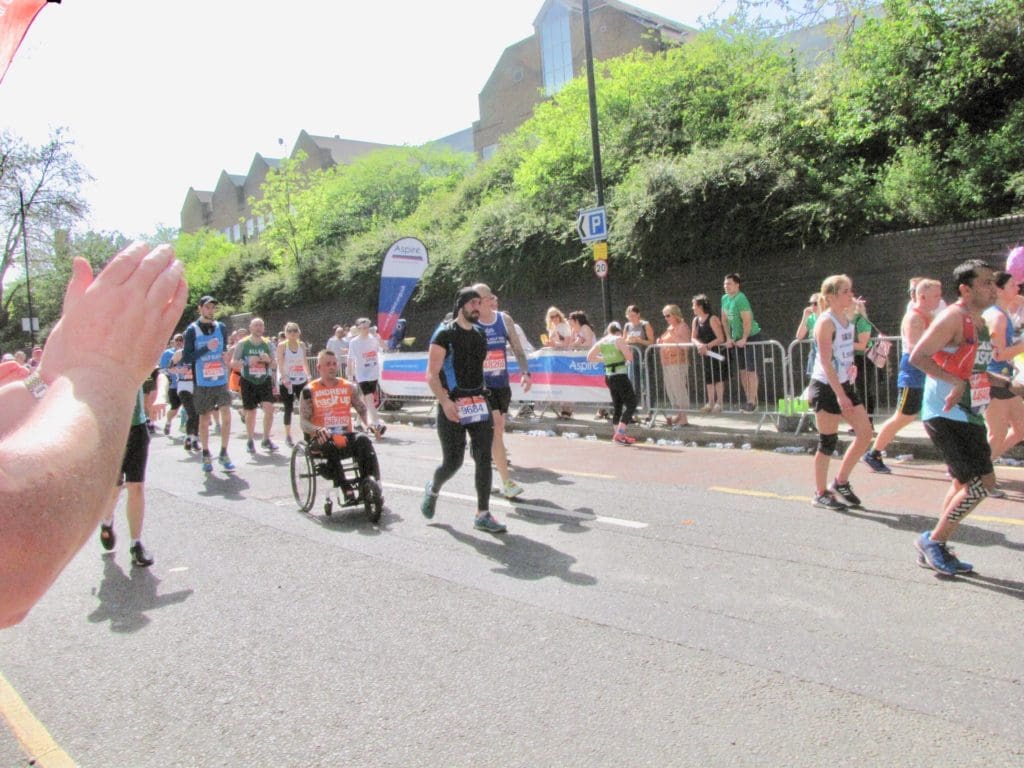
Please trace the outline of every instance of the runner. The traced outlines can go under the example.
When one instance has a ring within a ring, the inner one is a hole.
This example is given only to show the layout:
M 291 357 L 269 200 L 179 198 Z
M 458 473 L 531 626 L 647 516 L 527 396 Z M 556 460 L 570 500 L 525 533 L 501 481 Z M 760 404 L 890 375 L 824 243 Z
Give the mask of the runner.
M 193 401 L 199 416 L 199 428 L 203 459 L 202 470 L 207 474 L 213 471 L 212 457 L 209 447 L 209 435 L 211 416 L 215 411 L 219 414 L 221 427 L 220 432 L 221 449 L 218 460 L 225 472 L 232 473 L 237 469 L 228 456 L 227 446 L 230 435 L 231 419 L 231 398 L 227 388 L 228 370 L 224 352 L 228 335 L 224 324 L 215 320 L 218 303 L 212 296 L 207 295 L 201 298 L 198 306 L 200 317 L 188 326 L 184 334 L 184 346 L 177 361 L 191 365 L 195 384 Z
M 813 463 L 816 489 L 812 505 L 831 510 L 843 510 L 848 506 L 860 506 L 861 502 L 849 484 L 849 477 L 862 454 L 870 443 L 872 430 L 866 411 L 853 385 L 855 327 L 851 318 L 854 301 L 851 279 L 845 275 L 833 275 L 823 281 L 820 292 L 820 312 L 815 324 L 814 339 L 818 350 L 809 387 L 809 404 L 814 409 L 819 440 Z M 846 420 L 854 429 L 855 438 L 846 451 L 831 486 L 827 480 L 829 463 L 837 446 L 840 419 Z
M 471 287 L 481 296 L 479 316 L 476 325 L 483 330 L 487 339 L 488 350 L 484 368 L 485 385 L 488 391 L 494 431 L 492 446 L 492 456 L 501 480 L 501 493 L 507 498 L 513 498 L 523 493 L 523 488 L 511 479 L 506 450 L 503 439 L 507 415 L 512 393 L 507 366 L 506 344 L 511 346 L 521 373 L 522 391 L 529 392 L 532 382 L 527 356 L 514 329 L 515 325 L 511 316 L 498 310 L 498 298 L 485 283 L 477 283 Z
M 346 325 L 335 325 L 333 331 L 333 335 L 326 340 L 325 348 L 333 352 L 336 356 L 339 363 L 339 375 L 344 378 L 351 378 L 346 373 L 346 365 L 348 360 L 350 339 L 349 334 L 349 327 Z
M 102 547 L 109 552 L 114 548 L 116 541 L 114 530 L 114 514 L 118 496 L 123 487 L 126 491 L 125 510 L 132 542 L 129 550 L 132 564 L 141 567 L 150 567 L 155 561 L 147 552 L 141 541 L 145 510 L 145 491 L 144 486 L 150 437 L 146 421 L 145 396 L 141 387 L 138 392 L 118 481 L 109 504 L 109 513 L 101 524 L 99 536 Z M 155 385 L 157 370 L 150 379 Z
M 300 427 L 320 449 L 331 467 L 334 487 L 343 489 L 344 497 L 338 499 L 340 504 L 355 501 L 355 492 L 344 485 L 344 476 L 340 461 L 344 458 L 354 457 L 359 466 L 361 476 L 380 479 L 379 466 L 372 442 L 366 435 L 354 433 L 351 412 L 355 410 L 365 427 L 369 426 L 366 406 L 356 385 L 338 376 L 338 359 L 331 350 L 321 350 L 317 360 L 320 377 L 305 387 L 305 381 L 296 392 L 300 399 Z
M 477 511 L 473 527 L 494 534 L 506 533 L 507 527 L 495 519 L 488 510 L 492 482 L 491 451 L 493 440 L 493 424 L 485 391 L 484 366 L 488 353 L 487 337 L 476 324 L 480 314 L 481 296 L 469 286 L 457 292 L 452 321 L 441 323 L 433 335 L 429 347 L 427 383 L 438 401 L 437 428 L 443 459 L 426 486 L 420 509 L 425 518 L 432 519 L 435 515 L 437 496 L 443 486 L 460 468 L 464 460 L 467 432 L 471 442 L 471 454 L 475 463 L 475 484 L 477 496 Z
M 613 401 L 613 409 L 612 422 L 617 425 L 612 440 L 619 445 L 633 445 L 637 440 L 626 434 L 627 425 L 631 423 L 637 404 L 637 397 L 628 376 L 627 370 L 634 353 L 632 348 L 623 337 L 622 328 L 618 322 L 612 321 L 607 327 L 605 336 L 598 340 L 588 352 L 587 357 L 588 362 L 602 361 L 604 366 L 605 380 Z
M 940 281 L 918 277 L 913 290 L 912 301 L 901 323 L 901 330 L 903 350 L 900 360 L 897 382 L 899 391 L 896 411 L 881 427 L 871 449 L 864 454 L 863 461 L 875 472 L 889 474 L 892 470 L 883 462 L 882 453 L 895 437 L 898 432 L 918 418 L 921 408 L 925 374 L 910 364 L 910 353 L 929 326 L 942 298 Z
M 990 399 L 989 378 L 985 371 L 991 357 L 991 343 L 981 313 L 997 299 L 993 270 L 984 262 L 973 260 L 959 265 L 952 274 L 960 299 L 940 314 L 931 324 L 911 353 L 910 362 L 926 374 L 921 415 L 927 433 L 946 461 L 951 479 L 938 522 L 932 531 L 924 531 L 914 542 L 919 554 L 918 564 L 949 576 L 972 571 L 974 566 L 958 559 L 947 544 L 961 522 L 989 493 L 996 483 L 982 412 Z
M 301 330 L 295 322 L 287 322 L 284 331 L 286 338 L 283 343 L 278 344 L 276 351 L 277 368 L 280 378 L 280 392 L 284 410 L 283 422 L 286 436 L 286 444 L 289 448 L 294 445 L 291 434 L 291 420 L 294 403 L 300 400 L 303 389 L 309 381 L 308 356 L 308 347 L 301 339 Z M 334 352 L 336 360 L 340 361 L 340 357 Z
M 175 351 L 183 346 L 183 338 L 182 334 L 177 334 L 172 338 L 171 345 L 162 353 L 159 363 L 159 369 L 166 378 L 167 382 L 167 392 L 168 410 L 163 430 L 165 436 L 169 435 L 172 421 L 177 415 L 182 404 L 177 391 L 178 373 L 178 368 L 171 363 L 171 359 Z
M 249 335 L 244 337 L 235 345 L 232 357 L 232 367 L 241 373 L 240 389 L 247 433 L 246 450 L 251 454 L 255 453 L 254 435 L 257 408 L 263 406 L 263 426 L 261 448 L 269 452 L 278 451 L 277 447 L 270 438 L 274 413 L 273 370 L 275 360 L 271 343 L 264 335 L 265 325 L 261 318 L 253 318 L 249 325 Z
M 200 452 L 202 448 L 199 437 L 199 415 L 194 404 L 194 383 L 192 367 L 182 363 L 174 364 L 172 355 L 172 365 L 177 377 L 177 383 L 176 387 L 177 395 L 186 413 L 186 419 L 185 426 L 186 438 L 184 447 L 187 452 Z M 174 341 L 175 345 L 175 352 L 184 347 L 184 338 L 183 334 L 177 334 Z
M 350 340 L 349 347 L 348 367 L 349 379 L 358 383 L 361 392 L 366 398 L 366 404 L 371 431 L 379 439 L 386 432 L 386 426 L 381 422 L 374 399 L 377 394 L 380 371 L 380 347 L 379 338 L 371 332 L 371 321 L 366 317 L 356 320 L 357 335 Z

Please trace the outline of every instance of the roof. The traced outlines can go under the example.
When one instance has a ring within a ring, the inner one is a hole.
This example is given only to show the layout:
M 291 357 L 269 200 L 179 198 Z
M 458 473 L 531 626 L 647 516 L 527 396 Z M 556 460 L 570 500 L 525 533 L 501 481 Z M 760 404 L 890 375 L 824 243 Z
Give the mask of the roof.
M 376 150 L 392 147 L 394 145 L 345 139 L 335 136 L 331 137 L 308 134 L 305 134 L 319 147 L 326 150 L 330 153 L 332 161 L 337 164 L 349 163 L 354 159 Z
M 603 6 L 608 6 L 622 13 L 636 17 L 656 27 L 664 27 L 679 32 L 696 32 L 695 28 L 650 12 L 643 9 L 618 0 L 595 0 L 590 5 L 591 12 Z M 545 0 L 533 23 L 535 27 L 539 26 L 549 7 L 554 2 L 559 2 L 563 5 L 577 12 L 582 12 L 582 2 L 578 0 Z
M 195 196 L 200 203 L 212 203 L 213 193 L 214 192 L 206 190 L 197 190 L 190 187 L 189 193 Z
M 429 145 L 444 145 L 456 151 L 474 153 L 473 136 L 473 128 L 469 127 L 456 132 L 426 143 Z

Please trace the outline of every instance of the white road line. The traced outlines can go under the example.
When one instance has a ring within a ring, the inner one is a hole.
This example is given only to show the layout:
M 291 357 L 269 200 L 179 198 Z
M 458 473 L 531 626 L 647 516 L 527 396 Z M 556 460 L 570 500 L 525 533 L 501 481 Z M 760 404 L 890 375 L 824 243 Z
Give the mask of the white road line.
M 590 515 L 570 510 L 558 509 L 518 502 L 514 503 L 499 497 L 492 497 L 492 504 L 499 507 L 506 508 L 513 512 L 520 510 L 527 510 L 538 514 L 562 517 L 568 517 L 586 522 L 598 522 L 621 527 L 635 529 L 640 529 L 648 527 L 647 523 L 637 521 L 597 515 Z M 442 491 L 438 496 L 465 501 L 475 504 L 477 496 Z M 384 487 L 386 488 L 412 492 L 418 495 L 423 493 L 423 489 L 419 487 L 385 482 Z

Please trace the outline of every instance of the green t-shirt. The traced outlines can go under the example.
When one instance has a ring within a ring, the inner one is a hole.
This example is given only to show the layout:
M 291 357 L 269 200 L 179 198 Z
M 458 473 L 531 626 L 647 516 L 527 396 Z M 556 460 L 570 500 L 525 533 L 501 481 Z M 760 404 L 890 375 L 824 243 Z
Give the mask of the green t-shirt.
M 600 342 L 600 351 L 606 375 L 620 372 L 624 367 L 626 360 L 624 354 L 617 346 L 613 337 L 606 336 Z
M 135 426 L 146 423 L 147 419 L 145 408 L 144 392 L 141 386 L 137 393 L 137 398 L 132 418 L 131 425 Z
M 241 361 L 243 365 L 241 374 L 244 378 L 252 383 L 258 384 L 267 380 L 270 375 L 270 364 L 259 360 L 261 354 L 266 354 L 273 359 L 273 351 L 267 339 L 262 337 L 257 340 L 250 335 L 241 340 L 235 350 L 235 359 Z
M 742 312 L 751 312 L 751 324 L 749 336 L 753 336 L 760 332 L 760 327 L 753 316 L 752 308 L 748 300 L 742 292 L 738 292 L 735 296 L 723 295 L 721 301 L 722 312 L 726 317 L 729 327 L 731 340 L 736 341 L 743 338 L 743 325 Z
M 854 330 L 855 342 L 862 333 L 866 332 L 870 333 L 872 329 L 871 323 L 862 315 L 858 313 L 854 315 Z M 861 350 L 855 349 L 855 356 L 864 356 L 866 350 Z

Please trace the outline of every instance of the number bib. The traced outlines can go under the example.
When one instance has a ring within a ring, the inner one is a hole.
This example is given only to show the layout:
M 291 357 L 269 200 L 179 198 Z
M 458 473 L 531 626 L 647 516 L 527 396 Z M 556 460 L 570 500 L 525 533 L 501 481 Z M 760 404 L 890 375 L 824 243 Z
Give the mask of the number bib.
M 470 425 L 485 422 L 490 419 L 490 411 L 486 399 L 482 396 L 461 397 L 454 401 L 458 412 L 459 419 L 459 423 L 463 425 Z
M 506 357 L 503 349 L 493 349 L 488 351 L 487 356 L 484 361 L 483 368 L 485 375 L 503 374 L 506 369 Z
M 253 376 L 260 377 L 266 376 L 268 372 L 268 368 L 266 363 L 260 360 L 258 356 L 250 356 L 247 361 L 247 366 L 249 374 Z
M 204 379 L 209 380 L 214 380 L 222 378 L 225 374 L 225 367 L 222 359 L 204 361 L 202 365 L 202 370 Z
M 991 399 L 990 391 L 991 385 L 990 380 L 987 373 L 982 372 L 971 374 L 969 380 L 971 409 L 974 413 L 979 414 L 983 413 L 990 403 Z
M 306 380 L 305 368 L 300 364 L 293 364 L 288 371 L 289 380 L 293 383 L 299 383 Z

